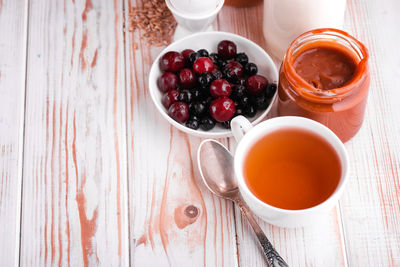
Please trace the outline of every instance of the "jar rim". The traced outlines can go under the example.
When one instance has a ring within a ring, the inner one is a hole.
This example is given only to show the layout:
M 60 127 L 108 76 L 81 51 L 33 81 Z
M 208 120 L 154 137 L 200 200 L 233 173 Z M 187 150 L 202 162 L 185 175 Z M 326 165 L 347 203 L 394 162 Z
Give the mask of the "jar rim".
M 368 49 L 358 40 L 346 32 L 338 29 L 330 28 L 322 28 L 305 32 L 292 41 L 284 57 L 282 65 L 283 70 L 285 71 L 289 82 L 298 84 L 293 89 L 300 95 L 312 101 L 323 103 L 329 103 L 339 101 L 345 97 L 351 92 L 355 85 L 361 82 L 367 69 L 367 64 L 369 56 Z M 326 40 L 331 39 L 335 41 L 339 39 L 349 45 L 340 45 L 359 57 L 355 71 L 352 78 L 344 86 L 327 90 L 318 89 L 311 85 L 300 76 L 295 70 L 293 65 L 295 58 L 295 51 L 304 44 L 311 41 L 318 40 L 318 39 L 307 40 L 307 38 L 316 37 L 319 36 Z

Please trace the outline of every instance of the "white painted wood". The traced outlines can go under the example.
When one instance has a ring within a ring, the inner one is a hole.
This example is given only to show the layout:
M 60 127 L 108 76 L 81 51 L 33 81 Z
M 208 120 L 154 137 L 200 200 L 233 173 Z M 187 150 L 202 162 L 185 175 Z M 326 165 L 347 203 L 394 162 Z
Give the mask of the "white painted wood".
M 349 1 L 346 24 L 347 30 L 363 42 L 368 47 L 370 55 L 370 63 L 371 81 L 369 97 L 364 125 L 358 135 L 345 145 L 348 149 L 352 167 L 352 174 L 343 197 L 340 203 L 345 234 L 346 247 L 350 266 L 400 266 L 400 182 L 399 178 L 400 168 L 400 123 L 399 114 L 400 110 L 398 102 L 400 95 L 398 80 L 400 72 L 400 53 L 398 52 L 400 19 L 398 13 L 400 9 L 400 3 L 396 1 Z
M 262 228 L 277 250 L 290 266 L 346 266 L 346 258 L 341 224 L 336 207 L 329 215 L 323 223 L 317 227 L 311 227 L 296 229 L 286 229 L 272 226 L 260 220 L 259 221 Z M 239 11 L 237 8 L 228 7 L 224 7 L 218 18 L 218 22 L 221 30 L 238 33 L 256 42 L 262 47 L 266 48 L 262 30 L 262 5 L 250 8 L 246 8 Z M 253 231 L 248 224 L 245 217 L 241 216 L 239 208 L 235 207 L 236 221 L 236 227 L 238 243 L 239 264 L 242 266 L 265 266 L 266 264 L 254 235 Z M 230 143 L 231 151 L 234 151 L 237 142 L 231 138 Z M 276 106 L 269 117 L 277 115 Z M 251 25 L 260 25 L 258 28 Z
M 123 1 L 105 1 L 76 0 L 72 1 L 31 1 L 29 8 L 29 25 L 24 158 L 21 253 L 20 260 L 22 266 L 60 265 L 65 266 L 129 266 L 127 194 L 126 130 L 123 26 Z
M 199 179 L 195 158 L 195 153 L 200 142 L 200 138 L 190 137 L 175 129 L 164 120 L 153 105 L 148 92 L 147 79 L 151 64 L 162 48 L 151 48 L 140 38 L 141 32 L 127 32 L 126 44 L 126 50 L 128 97 L 127 95 L 128 133 L 129 177 L 131 252 L 131 264 L 138 266 L 237 266 L 235 231 L 232 203 L 213 197 Z M 198 215 L 191 219 L 185 212 L 186 208 L 193 206 Z M 141 3 L 132 2 L 126 4 L 127 8 Z M 138 50 L 133 49 L 135 41 L 138 45 Z
M 21 189 L 22 163 L 25 86 L 26 41 L 27 33 L 27 1 L 4 0 L 0 2 L 0 30 L 2 37 L 0 37 L 0 154 L 0 266 L 17 266 L 19 255 L 19 244 Z
M 151 102 L 147 89 L 147 77 L 152 61 L 162 49 L 150 47 L 140 38 L 141 32 L 123 34 L 123 3 L 126 11 L 137 1 L 35 1 L 30 2 L 29 13 L 26 102 L 24 122 L 24 101 L 26 48 L 27 2 L 2 0 L 0 4 L 0 57 L 0 266 L 17 266 L 19 259 L 19 222 L 21 179 L 23 173 L 22 214 L 20 260 L 22 266 L 54 265 L 73 266 L 89 265 L 120 266 L 225 266 L 266 266 L 251 229 L 232 203 L 213 197 L 200 182 L 194 155 L 201 140 L 175 130 L 159 115 Z M 346 13 L 346 29 L 366 44 L 370 51 L 371 89 L 365 122 L 359 134 L 347 144 L 353 168 L 347 188 L 339 204 L 319 227 L 286 230 L 274 227 L 260 221 L 262 227 L 277 249 L 292 266 L 400 266 L 400 126 L 397 81 L 400 71 L 400 56 L 398 52 L 400 18 L 397 14 L 400 6 L 397 1 L 355 1 L 351 0 Z M 224 7 L 215 24 L 216 28 L 245 36 L 265 47 L 261 29 L 262 7 L 244 8 Z M 190 206 L 188 211 L 199 213 L 192 219 L 184 211 Z M 233 150 L 236 141 L 223 139 Z M 22 145 L 23 122 L 25 126 L 24 148 Z M 22 149 L 24 158 L 22 170 Z

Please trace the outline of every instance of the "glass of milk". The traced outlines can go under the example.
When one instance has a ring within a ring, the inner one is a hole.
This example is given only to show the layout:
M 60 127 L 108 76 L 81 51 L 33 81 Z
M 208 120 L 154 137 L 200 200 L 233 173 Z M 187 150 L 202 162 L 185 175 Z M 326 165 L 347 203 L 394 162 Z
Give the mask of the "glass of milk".
M 165 0 L 167 6 L 172 13 L 178 24 L 174 34 L 174 40 L 178 40 L 185 36 L 189 35 L 196 32 L 207 31 L 213 30 L 211 24 L 222 7 L 224 3 L 224 0 Z
M 307 31 L 318 28 L 335 28 L 342 29 L 343 25 L 344 14 L 346 6 L 346 0 L 264 0 L 264 9 L 263 30 L 268 52 L 270 52 L 279 59 L 282 59 L 291 42 L 299 35 Z

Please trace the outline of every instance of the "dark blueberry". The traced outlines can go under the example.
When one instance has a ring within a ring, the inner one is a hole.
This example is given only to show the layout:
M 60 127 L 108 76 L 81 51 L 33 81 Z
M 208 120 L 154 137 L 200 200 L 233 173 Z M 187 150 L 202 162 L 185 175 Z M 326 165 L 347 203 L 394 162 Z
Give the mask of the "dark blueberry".
M 195 61 L 200 57 L 199 53 L 195 52 L 194 52 L 190 54 L 188 60 L 188 65 L 191 66 L 192 66 Z
M 204 117 L 200 122 L 200 128 L 205 131 L 211 130 L 215 125 L 215 121 L 209 117 Z
M 202 90 L 199 88 L 194 88 L 192 89 L 191 90 L 191 91 L 193 99 L 194 100 L 200 99 L 202 96 Z
M 235 58 L 235 61 L 239 62 L 241 65 L 245 66 L 247 64 L 249 60 L 248 56 L 244 53 L 238 53 Z
M 236 100 L 240 100 L 245 94 L 246 92 L 246 88 L 244 86 L 240 85 L 234 85 L 232 89 L 232 93 L 231 97 Z
M 249 117 L 254 117 L 256 115 L 257 111 L 255 107 L 251 105 L 249 105 L 245 108 L 244 109 L 244 114 Z
M 230 82 L 235 83 L 237 82 L 237 78 L 232 69 L 230 68 L 224 68 L 223 71 L 223 78 L 229 81 Z
M 265 92 L 267 98 L 272 98 L 275 93 L 276 89 L 277 89 L 277 85 L 273 83 L 269 83 L 266 87 Z
M 268 99 L 265 95 L 259 95 L 261 96 L 253 97 L 255 98 L 251 101 L 253 102 L 256 109 L 261 110 L 265 110 L 269 105 L 270 101 L 269 97 Z
M 225 67 L 228 62 L 226 60 L 222 59 L 218 59 L 217 62 L 217 64 L 215 65 L 217 65 L 222 69 Z
M 189 103 L 193 101 L 193 96 L 191 92 L 192 91 L 186 90 L 182 90 L 179 95 L 178 97 L 178 101 L 185 102 L 185 103 Z
M 223 71 L 224 71 L 225 76 L 232 82 L 237 82 L 240 77 L 242 77 L 243 73 L 243 66 L 239 63 L 235 61 L 232 61 L 227 63 Z
M 212 72 L 210 73 L 213 75 L 214 79 L 222 79 L 223 77 L 223 75 L 221 71 L 215 68 L 214 68 Z
M 187 125 L 185 126 L 194 130 L 197 130 L 200 126 L 200 122 L 197 118 L 197 116 L 195 120 L 195 118 L 190 118 L 186 121 L 185 125 Z
M 221 56 L 220 56 L 216 53 L 211 53 L 209 56 L 213 63 L 217 65 L 218 65 L 218 60 L 222 59 Z
M 247 63 L 244 68 L 246 74 L 248 74 L 250 76 L 257 74 L 258 70 L 258 68 L 256 64 L 252 63 Z
M 240 85 L 244 86 L 246 83 L 246 78 L 242 77 L 241 77 L 237 80 L 237 84 Z
M 204 100 L 203 98 L 202 105 L 203 103 L 206 107 L 210 107 L 209 106 L 214 99 L 213 97 L 209 96 L 207 96 Z
M 198 76 L 198 83 L 199 83 L 201 87 L 205 88 L 209 86 L 213 80 L 213 75 L 209 73 L 204 73 Z
M 245 95 L 239 99 L 239 102 L 242 107 L 246 108 L 250 105 L 250 101 L 251 102 L 249 97 Z
M 209 57 L 209 54 L 207 50 L 205 49 L 201 49 L 196 52 L 201 56 L 199 57 Z
M 240 115 L 244 115 L 244 113 L 243 109 L 240 105 L 236 107 L 236 111 L 235 116 Z
M 189 109 L 190 113 L 194 115 L 199 116 L 203 115 L 206 110 L 206 105 L 201 102 L 195 102 L 191 104 L 190 103 Z
M 223 128 L 230 129 L 231 127 L 230 123 L 231 125 L 231 120 L 226 120 L 228 121 L 220 122 L 220 124 Z

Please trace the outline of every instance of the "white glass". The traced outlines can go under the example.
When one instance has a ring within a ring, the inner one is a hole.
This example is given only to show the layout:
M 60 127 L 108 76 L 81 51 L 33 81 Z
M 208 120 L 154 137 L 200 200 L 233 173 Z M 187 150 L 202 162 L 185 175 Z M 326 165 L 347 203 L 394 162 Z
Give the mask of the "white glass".
M 343 29 L 344 14 L 346 6 L 346 0 L 264 0 L 264 8 L 263 31 L 267 46 L 267 50 L 280 59 L 282 59 L 291 42 L 299 35 L 307 31 L 318 28 L 332 28 Z

